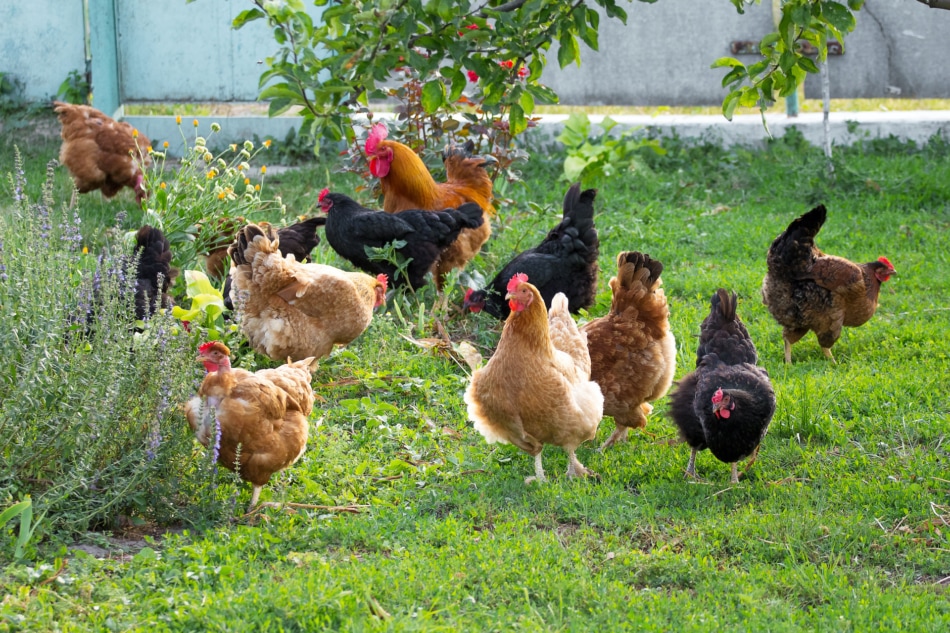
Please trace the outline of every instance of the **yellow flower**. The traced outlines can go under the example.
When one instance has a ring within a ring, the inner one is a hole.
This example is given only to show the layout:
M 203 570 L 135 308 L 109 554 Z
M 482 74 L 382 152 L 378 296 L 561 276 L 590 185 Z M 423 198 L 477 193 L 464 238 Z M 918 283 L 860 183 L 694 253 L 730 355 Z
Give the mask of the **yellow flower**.
M 199 124 L 198 120 L 196 119 L 194 119 L 193 122 L 193 126 L 197 128 Z
M 267 169 L 266 165 L 262 165 L 260 170 L 262 174 L 266 174 Z
M 147 148 L 147 152 L 149 153 L 153 153 L 153 148 L 150 144 Z
M 271 146 L 272 142 L 272 140 L 270 139 L 268 139 L 264 141 L 263 144 L 266 148 L 269 148 Z
M 246 185 L 250 184 L 250 180 L 249 178 L 245 178 L 244 180 L 244 184 Z
M 170 146 L 169 145 L 168 141 L 164 141 L 163 144 L 163 148 L 166 149 Z
M 261 188 L 259 184 L 256 184 L 254 187 L 255 191 L 260 191 L 260 187 Z
M 213 179 L 217 174 L 216 169 L 212 169 L 207 172 L 207 178 L 209 179 Z
M 89 251 L 87 246 L 83 246 L 82 249 L 82 253 L 84 254 L 88 254 Z
M 221 200 L 222 200 L 226 197 L 226 193 L 225 191 L 221 191 L 218 195 L 218 199 Z
M 165 190 L 167 186 L 165 182 L 161 182 L 160 185 L 160 189 Z
M 180 115 L 176 115 L 176 124 L 181 124 L 181 117 Z
M 138 130 L 137 129 L 133 129 L 133 137 L 136 138 L 139 136 Z

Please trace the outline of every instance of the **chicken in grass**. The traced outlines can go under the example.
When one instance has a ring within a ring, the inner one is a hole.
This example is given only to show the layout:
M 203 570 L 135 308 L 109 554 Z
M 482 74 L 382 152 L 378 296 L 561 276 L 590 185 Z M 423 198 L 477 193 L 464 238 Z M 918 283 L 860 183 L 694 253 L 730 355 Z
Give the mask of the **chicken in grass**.
M 470 140 L 461 146 L 451 145 L 443 150 L 443 161 L 446 172 L 446 183 L 437 183 L 420 157 L 409 147 L 396 141 L 387 140 L 388 130 L 384 124 L 377 122 L 369 133 L 365 146 L 371 174 L 379 179 L 384 199 L 383 210 L 390 213 L 413 209 L 440 211 L 449 208 L 457 208 L 468 202 L 477 203 L 484 213 L 484 220 L 480 225 L 464 228 L 458 237 L 440 256 L 432 270 L 437 286 L 441 291 L 443 278 L 454 268 L 463 268 L 479 251 L 491 234 L 490 218 L 496 213 L 492 205 L 493 191 L 492 182 L 484 166 L 495 159 L 473 155 L 474 143 Z
M 149 167 L 152 161 L 149 152 L 150 141 L 126 122 L 118 122 L 100 111 L 88 106 L 54 102 L 54 109 L 62 125 L 61 136 L 63 141 L 60 151 L 59 159 L 72 175 L 76 189 L 82 194 L 99 189 L 105 198 L 113 198 L 124 186 L 133 189 L 138 203 L 146 197 L 142 167 Z
M 756 349 L 744 325 L 736 314 L 736 295 L 719 288 L 711 299 L 710 312 L 701 325 L 696 365 L 696 369 L 677 383 L 671 395 L 670 415 L 682 438 L 692 448 L 686 474 L 696 478 L 695 462 L 698 452 L 708 448 L 717 459 L 731 465 L 731 483 L 738 483 L 737 461 L 756 454 L 766 433 L 776 407 L 776 398 L 766 370 L 758 366 Z
M 312 250 L 321 242 L 316 229 L 326 223 L 326 216 L 316 216 L 277 230 L 279 252 L 285 257 L 291 254 L 296 262 L 308 263 Z M 230 275 L 225 280 L 223 291 L 224 303 L 229 310 L 233 310 L 234 306 L 230 296 L 232 283 Z M 224 254 L 227 258 L 227 248 Z
M 669 312 L 660 277 L 664 265 L 648 255 L 637 252 L 622 252 L 617 257 L 618 273 L 609 283 L 613 296 L 609 313 L 590 322 L 580 329 L 587 335 L 591 362 L 591 378 L 599 385 L 604 396 L 604 414 L 613 417 L 616 428 L 602 446 L 602 450 L 627 438 L 629 429 L 644 428 L 653 409 L 650 403 L 665 395 L 672 383 L 676 366 L 676 341 L 669 325 Z
M 153 315 L 158 308 L 170 308 L 174 306 L 174 299 L 167 293 L 179 270 L 170 266 L 172 255 L 169 241 L 160 229 L 144 224 L 136 234 L 136 243 L 133 254 L 136 259 L 135 316 L 136 320 L 144 320 Z
M 512 311 L 505 323 L 497 348 L 488 363 L 474 372 L 464 397 L 469 417 L 474 423 L 474 427 L 490 443 L 512 443 L 535 458 L 535 475 L 525 481 L 545 481 L 541 456 L 544 444 L 560 445 L 568 454 L 567 476 L 574 477 L 593 474 L 578 461 L 575 452 L 579 445 L 595 436 L 603 411 L 604 398 L 598 385 L 590 379 L 591 364 L 585 334 L 579 331 L 568 310 L 568 299 L 561 293 L 554 297 L 550 311 L 546 310 L 540 294 L 524 274 L 515 274 L 508 283 L 507 294 Z
M 185 403 L 184 408 L 187 421 L 202 445 L 215 447 L 218 464 L 233 471 L 237 467 L 240 477 L 254 486 L 248 511 L 256 506 L 262 488 L 274 474 L 290 466 L 301 457 L 306 447 L 309 429 L 308 419 L 314 404 L 314 396 L 311 386 L 312 372 L 317 360 L 311 357 L 270 369 L 264 369 L 253 372 L 232 368 L 230 362 L 230 351 L 221 341 L 203 343 L 199 349 L 199 359 L 208 371 L 196 395 Z
M 233 263 L 231 301 L 240 308 L 238 312 L 240 329 L 254 349 L 274 360 L 327 357 L 335 345 L 346 345 L 359 336 L 370 324 L 374 309 L 384 303 L 388 280 L 383 274 L 373 277 L 361 272 L 347 272 L 327 265 L 297 262 L 291 254 L 285 257 L 280 253 L 278 233 L 268 224 L 248 224 L 229 249 Z
M 427 274 L 443 253 L 459 236 L 464 229 L 478 227 L 484 222 L 481 208 L 475 203 L 462 204 L 458 209 L 447 209 L 438 212 L 413 209 L 390 214 L 365 208 L 347 196 L 324 189 L 320 194 L 319 201 L 322 210 L 327 213 L 325 232 L 328 243 L 341 256 L 359 268 L 373 274 L 386 274 L 395 286 L 408 285 L 415 290 L 425 284 Z M 367 253 L 366 248 L 381 248 L 396 241 L 405 243 L 394 250 L 406 261 L 405 277 L 395 264 L 383 259 L 373 259 Z
M 824 254 L 816 246 L 814 240 L 826 219 L 827 213 L 823 204 L 794 220 L 774 241 L 769 248 L 767 260 L 768 271 L 762 285 L 762 300 L 775 320 L 782 326 L 786 363 L 791 363 L 791 347 L 810 331 L 814 332 L 825 356 L 834 362 L 831 348 L 840 337 L 843 327 L 860 327 L 873 316 L 877 308 L 880 288 L 897 271 L 885 257 L 869 263 L 857 264 L 843 258 Z
M 593 304 L 597 290 L 599 241 L 593 218 L 594 213 L 593 202 L 596 196 L 596 189 L 581 191 L 578 183 L 569 188 L 563 203 L 563 220 L 551 230 L 540 244 L 517 255 L 502 268 L 485 290 L 468 289 L 462 307 L 473 312 L 485 311 L 501 320 L 508 318 L 510 308 L 504 298 L 508 281 L 515 273 L 522 272 L 528 275 L 540 293 L 545 305 L 549 305 L 555 294 L 564 293 L 568 299 L 569 311 L 574 313 Z

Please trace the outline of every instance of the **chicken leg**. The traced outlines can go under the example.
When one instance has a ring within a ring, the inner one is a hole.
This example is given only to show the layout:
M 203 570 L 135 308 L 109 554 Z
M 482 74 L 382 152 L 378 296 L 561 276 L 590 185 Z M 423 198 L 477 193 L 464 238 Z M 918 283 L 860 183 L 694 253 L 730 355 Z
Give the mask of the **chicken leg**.
M 691 455 L 687 465 L 686 474 L 689 477 L 696 479 L 698 478 L 695 468 L 695 463 L 698 452 L 697 448 L 692 448 Z
M 571 478 L 579 477 L 596 476 L 596 474 L 582 465 L 576 457 L 575 451 L 572 450 L 568 452 L 569 462 L 567 472 L 567 476 Z
M 731 466 L 731 476 L 730 483 L 736 484 L 739 483 L 739 480 L 737 468 L 737 463 L 732 461 Z
M 540 451 L 534 456 L 535 462 L 535 475 L 525 479 L 525 484 L 527 485 L 536 481 L 539 483 L 543 483 L 547 481 L 542 466 L 542 455 Z
M 248 509 L 248 513 L 252 512 L 257 504 L 260 494 L 262 490 L 263 486 L 259 485 L 253 485 L 252 491 L 252 495 L 250 503 Z

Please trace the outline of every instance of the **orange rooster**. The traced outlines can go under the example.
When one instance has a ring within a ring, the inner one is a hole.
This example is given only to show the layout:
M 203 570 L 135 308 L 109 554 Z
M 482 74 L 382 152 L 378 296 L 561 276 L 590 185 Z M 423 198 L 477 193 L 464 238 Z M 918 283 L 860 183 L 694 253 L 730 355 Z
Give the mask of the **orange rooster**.
M 507 287 L 511 310 L 495 352 L 487 364 L 474 372 L 465 394 L 469 417 L 488 442 L 511 443 L 535 457 L 535 476 L 526 479 L 526 483 L 545 480 L 541 458 L 544 444 L 560 445 L 568 454 L 568 477 L 592 475 L 578 460 L 574 452 L 581 443 L 594 437 L 603 413 L 604 398 L 598 385 L 590 380 L 591 363 L 585 334 L 580 332 L 570 315 L 566 296 L 562 292 L 555 295 L 549 313 L 539 292 L 522 272 L 513 276 Z
M 487 158 L 471 155 L 475 145 L 470 141 L 462 147 L 450 146 L 445 149 L 443 156 L 446 173 L 446 183 L 436 183 L 424 163 L 413 150 L 404 144 L 386 139 L 388 131 L 384 124 L 376 123 L 368 136 L 365 146 L 371 174 L 379 179 L 384 198 L 384 211 L 393 213 L 409 209 L 419 209 L 429 211 L 441 211 L 448 208 L 457 208 L 467 202 L 477 203 L 486 215 L 480 227 L 463 230 L 455 242 L 442 253 L 432 270 L 437 286 L 441 290 L 444 277 L 451 269 L 464 267 L 479 251 L 491 235 L 490 218 L 495 212 L 492 202 L 492 182 L 485 169 Z
M 665 395 L 672 383 L 676 365 L 676 341 L 669 325 L 669 312 L 660 277 L 663 269 L 662 263 L 638 252 L 623 252 L 617 256 L 618 272 L 609 282 L 613 297 L 609 313 L 586 324 L 581 330 L 587 335 L 591 361 L 591 377 L 600 387 L 604 395 L 604 413 L 614 418 L 616 429 L 602 446 L 602 450 L 619 441 L 625 441 L 630 428 L 644 428 L 653 409 L 649 403 Z
M 768 270 L 761 289 L 762 299 L 772 316 L 783 328 L 786 364 L 791 362 L 791 346 L 810 331 L 814 331 L 825 356 L 834 362 L 831 348 L 840 336 L 843 327 L 857 327 L 869 321 L 877 309 L 880 286 L 897 272 L 884 256 L 870 263 L 856 264 L 844 258 L 825 254 L 816 247 L 814 239 L 826 220 L 826 207 L 820 205 L 793 221 L 770 245 L 767 258 Z
M 312 357 L 271 369 L 265 369 L 254 372 L 231 368 L 228 348 L 221 341 L 203 343 L 199 349 L 199 359 L 208 371 L 196 395 L 184 404 L 186 417 L 199 442 L 205 446 L 214 445 L 218 463 L 233 471 L 238 464 L 240 477 L 254 486 L 248 511 L 256 506 L 262 488 L 274 474 L 288 467 L 298 460 L 305 450 L 309 428 L 308 418 L 314 404 L 314 395 L 311 386 L 311 374 L 316 362 Z
M 100 111 L 88 106 L 54 102 L 54 109 L 62 125 L 61 136 L 63 140 L 58 160 L 69 169 L 79 194 L 99 189 L 106 198 L 114 197 L 124 186 L 135 190 L 136 200 L 139 204 L 146 195 L 142 167 L 149 167 L 152 162 L 149 153 L 150 141 L 126 122 L 117 122 Z
M 229 250 L 233 262 L 231 299 L 239 309 L 240 328 L 254 349 L 274 360 L 306 358 L 310 356 L 318 358 L 328 355 L 335 345 L 346 345 L 360 335 L 370 324 L 374 308 L 384 304 L 387 281 L 385 274 L 374 277 L 361 272 L 346 272 L 327 265 L 297 263 L 292 255 L 281 256 L 278 234 L 268 223 L 249 224 L 241 231 Z

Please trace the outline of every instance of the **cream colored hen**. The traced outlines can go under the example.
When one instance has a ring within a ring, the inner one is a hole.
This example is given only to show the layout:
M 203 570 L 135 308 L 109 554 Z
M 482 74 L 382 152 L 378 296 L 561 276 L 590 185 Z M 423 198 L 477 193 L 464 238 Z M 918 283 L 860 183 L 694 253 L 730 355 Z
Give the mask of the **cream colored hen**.
M 499 442 L 514 444 L 535 458 L 535 476 L 526 479 L 526 483 L 545 480 L 541 457 L 544 444 L 560 445 L 569 455 L 567 475 L 573 477 L 593 474 L 578 461 L 575 451 L 580 444 L 594 437 L 603 412 L 604 398 L 598 385 L 590 380 L 591 363 L 585 334 L 581 333 L 568 312 L 568 302 L 564 293 L 555 294 L 549 314 L 539 292 L 522 272 L 513 276 L 507 287 L 511 310 L 494 354 L 486 365 L 475 372 L 465 394 L 469 418 L 489 443 Z

